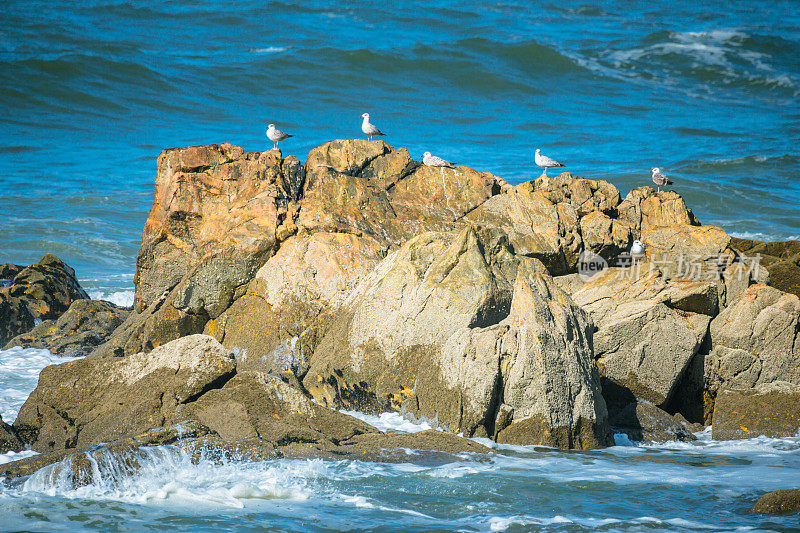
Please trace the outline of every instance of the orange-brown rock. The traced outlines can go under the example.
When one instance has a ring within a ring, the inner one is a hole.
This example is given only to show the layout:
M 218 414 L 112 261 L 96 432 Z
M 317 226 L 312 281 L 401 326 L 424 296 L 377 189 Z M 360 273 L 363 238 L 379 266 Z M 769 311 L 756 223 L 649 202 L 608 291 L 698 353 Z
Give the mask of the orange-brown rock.
M 699 225 L 699 223 L 680 195 L 673 191 L 656 192 L 650 187 L 640 187 L 631 191 L 617 207 L 620 219 L 625 219 L 643 230 L 650 227 L 681 225 Z
M 228 267 L 235 267 L 246 271 L 252 263 L 263 263 L 276 245 L 277 235 L 297 199 L 303 179 L 302 167 L 296 157 L 282 158 L 280 151 L 246 153 L 239 147 L 226 143 L 220 145 L 210 145 L 166 150 L 159 155 L 154 202 L 143 231 L 142 244 L 137 260 L 135 309 L 140 313 L 165 291 L 171 289 L 198 263 L 221 253 L 227 254 Z

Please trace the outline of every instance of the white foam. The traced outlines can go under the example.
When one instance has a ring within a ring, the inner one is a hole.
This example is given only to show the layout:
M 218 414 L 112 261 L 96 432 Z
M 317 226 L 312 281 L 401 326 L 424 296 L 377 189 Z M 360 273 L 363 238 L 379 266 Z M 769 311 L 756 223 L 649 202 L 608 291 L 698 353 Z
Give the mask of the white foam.
M 800 234 L 787 236 L 781 235 L 771 234 L 760 232 L 750 232 L 744 231 L 740 232 L 732 231 L 728 234 L 738 238 L 762 241 L 794 240 L 800 240 Z
M 250 52 L 263 54 L 266 53 L 277 53 L 287 51 L 289 47 L 281 46 L 267 46 L 269 47 L 251 49 Z
M 135 296 L 135 292 L 131 290 L 119 291 L 96 290 L 88 292 L 89 297 L 96 300 L 104 300 L 112 303 L 118 306 L 125 307 L 129 307 L 133 305 Z
M 3 464 L 19 460 L 38 455 L 38 453 L 34 451 L 30 450 L 23 450 L 25 451 L 16 452 L 10 451 L 6 453 L 0 455 L 0 464 Z
M 340 410 L 341 413 L 349 415 L 359 419 L 369 424 L 383 432 L 392 431 L 411 433 L 434 429 L 441 429 L 426 418 L 421 418 L 416 421 L 411 420 L 396 412 L 385 412 L 378 415 L 371 415 L 356 411 Z
M 72 361 L 79 358 L 54 356 L 49 350 L 41 349 L 15 347 L 8 350 L 0 350 L 0 415 L 7 424 L 14 421 L 22 405 L 38 383 L 38 377 L 43 368 L 50 365 Z
M 188 506 L 195 507 L 201 503 L 203 508 L 226 507 L 242 508 L 248 500 L 280 499 L 305 500 L 312 493 L 305 487 L 309 482 L 325 473 L 327 466 L 320 460 L 289 460 L 245 463 L 233 461 L 223 463 L 202 458 L 196 464 L 184 450 L 169 446 L 144 447 L 123 457 L 115 454 L 94 452 L 82 454 L 80 459 L 87 459 L 91 465 L 92 482 L 86 486 L 74 482 L 69 466 L 75 460 L 72 456 L 59 463 L 45 467 L 30 476 L 19 489 L 19 493 L 39 493 L 71 499 L 85 498 L 143 504 Z M 140 465 L 136 470 L 129 467 L 132 462 Z

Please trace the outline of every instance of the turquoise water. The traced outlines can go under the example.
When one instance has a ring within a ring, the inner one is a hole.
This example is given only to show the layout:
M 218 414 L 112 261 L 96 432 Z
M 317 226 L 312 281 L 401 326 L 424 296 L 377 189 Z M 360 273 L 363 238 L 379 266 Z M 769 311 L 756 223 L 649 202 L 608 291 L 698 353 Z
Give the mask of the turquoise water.
M 130 303 L 135 257 L 152 196 L 156 155 L 165 147 L 229 141 L 251 150 L 270 148 L 263 131 L 269 122 L 297 136 L 281 144 L 284 152 L 304 159 L 311 148 L 333 138 L 360 137 L 360 114 L 368 111 L 394 147 L 407 146 L 416 157 L 427 151 L 518 182 L 538 176 L 532 153 L 537 146 L 579 175 L 610 180 L 625 194 L 633 187 L 649 184 L 649 168 L 662 167 L 703 223 L 719 223 L 732 234 L 769 240 L 800 237 L 800 6 L 796 1 L 658 2 L 559 2 L 542 5 L 466 1 L 332 4 L 319 2 L 91 1 L 48 2 L 11 0 L 4 3 L 0 39 L 0 213 L 4 213 L 0 260 L 28 264 L 53 251 L 73 266 L 91 294 Z M 489 459 L 467 456 L 448 464 L 429 464 L 411 455 L 406 465 L 305 461 L 193 465 L 175 449 L 155 450 L 140 477 L 113 478 L 82 489 L 40 477 L 0 488 L 0 530 L 408 530 L 521 531 L 800 530 L 798 517 L 755 518 L 745 511 L 763 491 L 799 485 L 800 438 L 715 443 L 704 432 L 699 443 L 617 447 L 602 451 L 568 453 L 536 448 L 501 448 Z M 51 357 L 37 350 L 0 351 L 0 413 L 10 422 Z M 415 429 L 397 421 L 391 428 Z

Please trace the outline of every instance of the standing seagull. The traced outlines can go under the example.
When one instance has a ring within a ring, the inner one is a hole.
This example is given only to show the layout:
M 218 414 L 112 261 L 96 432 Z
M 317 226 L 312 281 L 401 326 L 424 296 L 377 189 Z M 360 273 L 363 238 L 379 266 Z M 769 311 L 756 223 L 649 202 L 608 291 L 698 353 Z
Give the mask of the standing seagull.
M 432 156 L 430 152 L 424 152 L 422 161 L 425 166 L 454 168 L 455 164 L 436 156 Z
M 658 192 L 661 192 L 660 189 L 661 186 L 666 186 L 674 183 L 663 174 L 661 173 L 660 168 L 656 167 L 652 169 L 652 180 L 658 187 Z
M 280 130 L 276 129 L 274 124 L 269 124 L 266 134 L 269 140 L 274 142 L 274 149 L 278 149 L 278 143 L 288 138 L 293 137 L 293 135 L 288 134 Z
M 630 250 L 630 256 L 632 265 L 636 265 L 638 261 L 644 257 L 645 253 L 645 248 L 643 243 L 638 240 L 633 240 Z
M 363 120 L 361 128 L 363 133 L 368 136 L 368 140 L 372 140 L 372 136 L 384 136 L 385 134 L 383 133 L 375 126 L 369 121 L 370 115 L 367 113 L 365 113 L 360 116 L 364 119 Z
M 543 175 L 546 176 L 546 172 L 548 168 L 561 167 L 566 166 L 554 160 L 549 157 L 540 154 L 540 149 L 535 149 L 535 164 L 543 169 Z

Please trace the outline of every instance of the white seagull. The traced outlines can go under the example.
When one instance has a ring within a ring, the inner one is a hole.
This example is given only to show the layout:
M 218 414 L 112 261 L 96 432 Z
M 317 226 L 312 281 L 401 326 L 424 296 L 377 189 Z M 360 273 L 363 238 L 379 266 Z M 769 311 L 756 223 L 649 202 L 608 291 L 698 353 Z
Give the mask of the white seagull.
M 660 168 L 656 167 L 652 169 L 652 180 L 658 187 L 658 192 L 660 192 L 660 187 L 670 185 L 674 183 L 662 173 L 661 174 Z
M 644 244 L 638 240 L 633 240 L 630 251 L 631 256 L 640 256 L 644 255 Z
M 561 167 L 566 166 L 554 160 L 549 157 L 540 154 L 540 149 L 535 149 L 535 164 L 543 169 L 543 175 L 546 176 L 546 172 L 548 168 Z
M 293 135 L 288 134 L 280 130 L 276 129 L 274 124 L 269 124 L 266 134 L 269 140 L 274 142 L 274 149 L 278 149 L 278 143 L 288 138 L 293 137 Z
M 441 167 L 454 168 L 455 163 L 452 163 L 441 158 L 436 156 L 432 156 L 430 152 L 425 152 L 422 157 L 423 164 L 426 166 L 435 167 Z
M 370 122 L 370 115 L 367 113 L 365 113 L 360 116 L 364 119 L 363 120 L 361 128 L 363 133 L 368 136 L 368 140 L 372 140 L 372 136 L 384 136 L 385 134 L 383 133 L 375 126 Z

